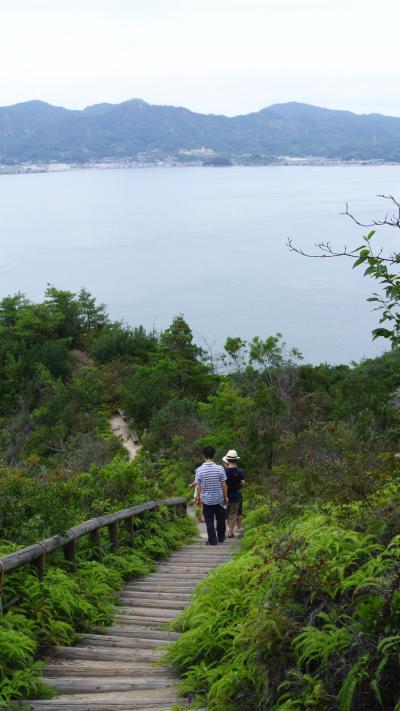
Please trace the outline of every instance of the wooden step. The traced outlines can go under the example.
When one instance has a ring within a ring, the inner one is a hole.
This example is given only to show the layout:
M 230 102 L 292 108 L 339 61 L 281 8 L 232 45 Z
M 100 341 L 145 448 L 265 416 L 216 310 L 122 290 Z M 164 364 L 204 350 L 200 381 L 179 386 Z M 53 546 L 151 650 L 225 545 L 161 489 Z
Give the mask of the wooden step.
M 99 699 L 95 697 L 75 698 L 70 697 L 56 698 L 49 700 L 24 702 L 23 708 L 30 711 L 54 711 L 58 710 L 62 711 L 163 711 L 172 710 L 177 702 L 174 697 L 169 695 L 166 698 L 165 691 L 157 690 L 157 696 L 152 692 L 151 697 L 149 691 L 146 693 L 147 701 L 141 693 L 142 698 L 123 700 L 119 693 L 118 700 L 106 699 Z M 186 707 L 187 703 L 183 699 L 178 701 Z
M 189 574 L 194 574 L 207 575 L 209 571 L 215 569 L 213 568 L 219 567 L 219 563 L 203 565 L 193 563 L 189 565 L 185 565 L 184 563 L 176 564 L 172 566 L 168 564 L 164 564 L 157 566 L 154 572 L 157 573 L 165 572 L 166 573 L 172 572 L 177 573 L 181 573 L 184 580 Z
M 190 584 L 198 585 L 197 584 L 206 577 L 206 575 L 192 574 L 184 576 L 179 572 L 174 573 L 174 572 L 165 573 L 160 571 L 149 576 L 148 581 L 154 583 L 152 582 L 161 583 L 178 583 L 180 584 L 185 583 L 186 579 Z
M 179 584 L 179 582 L 175 583 L 160 583 L 150 582 L 136 583 L 130 583 L 125 588 L 125 592 L 147 591 L 150 592 L 163 592 L 167 593 L 169 592 L 186 594 L 191 595 L 197 587 L 197 584 Z
M 164 609 L 181 610 L 187 607 L 188 602 L 187 601 L 168 599 L 157 597 L 155 598 L 129 594 L 123 594 L 120 599 L 121 602 L 124 607 L 132 606 L 139 607 L 137 606 Z
M 68 659 L 78 659 L 112 661 L 124 661 L 128 662 L 143 661 L 153 661 L 160 655 L 149 650 L 149 652 L 133 651 L 127 651 L 114 649 L 86 647 L 65 647 L 60 646 L 50 649 L 47 658 Z
M 126 588 L 121 595 L 125 598 L 133 598 L 152 599 L 182 601 L 190 601 L 191 597 L 192 597 L 191 593 L 174 592 L 158 590 L 154 591 L 151 590 L 147 591 L 139 590 L 135 589 L 131 590 Z
M 146 615 L 122 614 L 122 613 L 115 616 L 120 623 L 121 621 L 128 624 L 130 622 L 142 625 L 144 622 L 153 626 L 168 625 L 173 618 L 169 617 L 158 617 L 154 615 Z
M 173 641 L 169 640 L 162 640 L 143 638 L 139 637 L 135 638 L 130 637 L 126 638 L 116 635 L 109 635 L 83 634 L 81 645 L 89 647 L 93 646 L 100 647 L 109 647 L 138 649 L 153 648 L 166 645 L 170 645 Z
M 91 678 L 114 677 L 131 677 L 135 678 L 160 676 L 163 677 L 167 676 L 177 679 L 176 671 L 171 668 L 165 667 L 157 667 L 150 663 L 141 666 L 130 664 L 122 664 L 118 662 L 118 666 L 106 666 L 100 667 L 98 661 L 89 666 L 82 666 L 72 663 L 54 664 L 47 665 L 44 669 L 44 676 L 49 679 L 63 677 L 86 677 Z M 48 683 L 52 684 L 52 680 Z
M 186 557 L 180 556 L 175 558 L 171 557 L 168 561 L 171 565 L 175 563 L 180 565 L 189 564 L 199 564 L 207 566 L 209 565 L 213 566 L 218 565 L 231 560 L 231 556 L 220 556 L 216 558 L 212 557 L 191 555 Z
M 207 573 L 200 572 L 198 571 L 194 573 L 184 573 L 181 571 L 175 570 L 175 568 L 172 568 L 164 570 L 158 570 L 148 575 L 148 581 L 160 580 L 164 581 L 171 580 L 177 582 L 178 580 L 182 584 L 190 584 L 204 578 Z
M 119 606 L 115 608 L 118 612 L 124 612 L 127 614 L 135 616 L 152 616 L 157 617 L 163 619 L 167 619 L 171 620 L 179 613 L 179 608 L 175 610 L 173 609 L 167 609 L 160 606 L 152 608 L 143 606 L 135 606 L 131 605 L 129 606 Z
M 177 640 L 181 635 L 181 633 L 167 631 L 144 629 L 141 626 L 138 630 L 133 626 L 128 625 L 126 626 L 121 625 L 119 626 L 113 626 L 105 629 L 103 634 L 133 638 L 147 639 L 157 639 L 161 644 L 163 640 Z
M 56 698 L 49 701 L 38 701 L 22 702 L 22 706 L 18 705 L 18 709 L 23 709 L 27 711 L 65 711 L 169 711 L 174 711 L 177 705 L 170 699 L 166 700 L 160 699 L 148 702 L 138 701 L 132 701 L 127 702 L 119 701 L 98 701 L 94 700 L 77 701 L 73 699 L 69 701 L 61 700 Z M 180 702 L 180 707 L 185 708 L 188 706 L 183 699 Z
M 111 678 L 83 678 L 78 676 L 67 678 L 44 678 L 44 682 L 56 689 L 59 694 L 92 694 L 118 692 L 126 692 L 136 690 L 149 690 L 158 689 L 166 687 L 176 686 L 176 679 L 170 678 L 161 678 L 153 677 L 143 678 L 125 677 L 121 678 L 117 677 Z
M 176 703 L 177 691 L 177 684 L 175 680 L 175 684 L 153 689 L 142 689 L 136 688 L 118 692 L 108 691 L 100 691 L 95 694 L 91 693 L 68 694 L 62 693 L 58 697 L 51 699 L 50 709 L 56 709 L 71 706 L 80 709 L 85 709 L 88 705 L 101 702 L 104 704 L 119 702 L 131 702 L 133 708 L 142 708 L 138 703 L 143 703 L 143 708 L 147 708 L 143 702 L 147 702 L 151 709 L 151 702 L 154 705 L 159 705 L 169 701 L 171 706 Z

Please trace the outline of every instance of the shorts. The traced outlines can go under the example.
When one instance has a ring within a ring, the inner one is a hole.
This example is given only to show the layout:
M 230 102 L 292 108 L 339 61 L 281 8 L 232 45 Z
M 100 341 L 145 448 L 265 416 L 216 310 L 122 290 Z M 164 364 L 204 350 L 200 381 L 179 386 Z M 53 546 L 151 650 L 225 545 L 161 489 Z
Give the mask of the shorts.
M 240 502 L 238 501 L 236 502 L 229 502 L 227 506 L 227 518 L 229 522 L 235 521 L 236 518 L 238 514 L 239 506 Z
M 237 514 L 238 516 L 242 516 L 243 514 L 243 499 L 240 499 L 239 506 Z

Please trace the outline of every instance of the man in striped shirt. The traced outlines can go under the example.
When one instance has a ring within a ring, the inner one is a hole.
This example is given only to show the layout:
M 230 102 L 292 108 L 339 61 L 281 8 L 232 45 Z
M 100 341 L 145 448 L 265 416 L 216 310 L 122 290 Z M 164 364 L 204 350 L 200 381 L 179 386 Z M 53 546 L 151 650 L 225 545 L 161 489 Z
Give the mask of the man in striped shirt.
M 213 459 L 215 454 L 214 448 L 210 446 L 206 446 L 203 450 L 204 462 L 196 471 L 195 481 L 196 485 L 196 496 L 195 501 L 198 506 L 203 502 L 203 513 L 207 529 L 208 537 L 208 545 L 217 545 L 217 537 L 220 544 L 225 540 L 226 523 L 225 522 L 225 510 L 223 505 L 228 503 L 226 479 L 225 471 L 223 467 L 214 463 Z M 215 529 L 215 518 L 216 522 L 217 532 Z

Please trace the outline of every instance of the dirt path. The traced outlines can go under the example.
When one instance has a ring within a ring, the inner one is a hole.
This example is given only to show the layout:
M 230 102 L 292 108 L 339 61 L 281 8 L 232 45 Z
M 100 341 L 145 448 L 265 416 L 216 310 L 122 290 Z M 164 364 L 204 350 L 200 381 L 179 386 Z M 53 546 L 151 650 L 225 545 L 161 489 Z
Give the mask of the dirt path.
M 109 418 L 109 423 L 113 433 L 116 436 L 122 441 L 123 446 L 127 449 L 130 460 L 134 459 L 141 447 L 134 439 L 127 423 L 121 415 L 117 414 Z
M 138 439 L 135 433 L 131 431 L 124 417 L 120 414 L 116 414 L 108 419 L 113 434 L 119 438 L 128 452 L 129 458 L 131 460 L 135 458 L 141 447 L 138 443 Z M 72 353 L 76 360 L 76 367 L 79 368 L 82 366 L 92 366 L 94 362 L 91 356 L 87 353 L 79 349 L 73 349 Z

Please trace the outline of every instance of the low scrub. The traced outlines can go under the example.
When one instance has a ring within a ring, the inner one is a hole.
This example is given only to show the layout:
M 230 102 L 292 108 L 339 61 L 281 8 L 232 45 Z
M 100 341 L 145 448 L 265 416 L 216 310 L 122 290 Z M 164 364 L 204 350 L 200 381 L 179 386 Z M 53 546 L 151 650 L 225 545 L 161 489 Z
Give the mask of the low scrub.
M 210 710 L 219 711 L 270 709 L 274 711 L 297 711 L 308 709 L 340 711 L 400 709 L 400 639 L 399 630 L 400 608 L 400 535 L 390 535 L 381 519 L 379 536 L 376 532 L 380 511 L 400 493 L 392 487 L 376 496 L 376 501 L 369 504 L 368 514 L 360 504 L 304 508 L 300 514 L 273 522 L 269 505 L 262 506 L 249 515 L 246 522 L 246 533 L 237 556 L 214 572 L 198 587 L 193 603 L 172 624 L 184 633 L 169 651 L 168 660 L 176 663 L 184 674 L 182 689 L 192 701 L 194 707 L 207 705 Z

